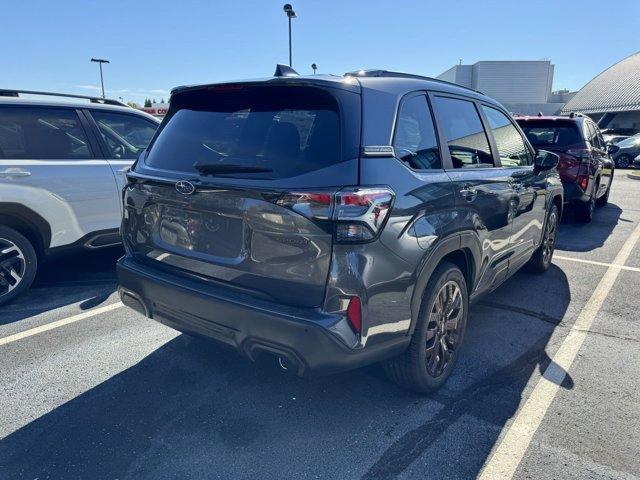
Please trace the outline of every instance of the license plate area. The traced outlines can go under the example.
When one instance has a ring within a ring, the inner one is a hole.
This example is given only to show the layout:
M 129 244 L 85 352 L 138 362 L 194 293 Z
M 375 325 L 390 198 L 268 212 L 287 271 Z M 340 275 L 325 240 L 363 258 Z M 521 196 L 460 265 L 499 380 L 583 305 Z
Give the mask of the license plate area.
M 164 206 L 161 210 L 158 232 L 159 238 L 162 242 L 176 249 L 199 253 L 204 255 L 227 258 L 237 258 L 243 250 L 244 238 L 243 222 L 240 218 L 213 212 L 191 211 L 172 207 Z

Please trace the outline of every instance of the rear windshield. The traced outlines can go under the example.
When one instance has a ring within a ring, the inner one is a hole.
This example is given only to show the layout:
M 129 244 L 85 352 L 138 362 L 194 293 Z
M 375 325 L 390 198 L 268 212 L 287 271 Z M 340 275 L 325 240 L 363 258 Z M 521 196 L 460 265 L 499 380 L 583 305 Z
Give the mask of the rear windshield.
M 531 144 L 535 147 L 564 148 L 583 143 L 583 141 L 578 126 L 573 123 L 564 122 L 560 123 L 556 121 L 546 122 L 536 121 L 534 122 L 518 122 Z
M 175 96 L 169 118 L 155 140 L 145 161 L 148 166 L 160 169 L 215 176 L 266 179 L 288 178 L 323 168 L 341 161 L 340 124 L 339 108 L 334 98 L 324 90 L 307 87 L 230 87 L 224 89 L 187 92 Z

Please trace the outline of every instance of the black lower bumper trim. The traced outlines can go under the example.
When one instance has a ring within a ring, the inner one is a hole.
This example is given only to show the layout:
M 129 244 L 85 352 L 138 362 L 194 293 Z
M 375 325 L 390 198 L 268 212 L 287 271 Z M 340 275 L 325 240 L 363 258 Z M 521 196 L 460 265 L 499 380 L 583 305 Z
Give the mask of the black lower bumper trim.
M 123 257 L 118 263 L 119 292 L 124 304 L 160 322 L 177 330 L 210 338 L 230 346 L 252 360 L 264 352 L 282 358 L 286 365 L 300 376 L 310 374 L 328 374 L 360 367 L 394 356 L 402 352 L 410 342 L 410 337 L 403 336 L 378 344 L 356 349 L 349 348 L 337 337 L 327 329 L 340 319 L 314 309 L 300 309 L 255 302 L 233 292 L 213 290 L 194 281 L 162 272 L 144 265 L 129 257 Z

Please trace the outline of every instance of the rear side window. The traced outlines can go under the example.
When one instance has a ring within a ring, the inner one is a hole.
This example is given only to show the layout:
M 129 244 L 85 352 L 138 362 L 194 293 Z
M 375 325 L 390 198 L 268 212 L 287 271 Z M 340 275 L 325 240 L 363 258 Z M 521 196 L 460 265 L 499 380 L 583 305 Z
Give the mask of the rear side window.
M 483 105 L 482 108 L 486 116 L 494 138 L 502 166 L 511 167 L 528 166 L 533 164 L 533 158 L 523 138 L 511 121 L 504 113 L 494 108 Z
M 0 107 L 0 158 L 13 159 L 88 159 L 93 158 L 86 135 L 81 125 L 75 110 L 50 108 Z
M 306 87 L 241 87 L 236 90 L 186 92 L 172 100 L 173 111 L 152 145 L 145 163 L 154 168 L 184 172 L 196 172 L 207 175 L 272 179 L 292 177 L 320 169 L 342 161 L 340 115 L 338 104 L 329 93 L 319 89 Z
M 157 128 L 157 124 L 138 116 L 108 112 L 98 111 L 93 110 L 91 114 L 97 124 L 102 137 L 109 150 L 109 157 L 119 159 L 136 159 L 140 151 L 145 149 L 151 140 Z
M 486 133 L 474 104 L 469 101 L 454 98 L 435 96 L 434 101 L 435 112 L 448 144 L 450 154 L 454 168 L 492 167 L 494 163 Z
M 578 127 L 574 122 L 558 121 L 551 120 L 547 121 L 530 121 L 522 120 L 518 122 L 531 144 L 536 148 L 564 149 L 574 146 L 579 147 L 584 143 Z
M 419 170 L 440 169 L 442 168 L 438 144 L 432 118 L 425 95 L 416 95 L 406 100 L 401 104 L 396 125 L 394 141 L 394 146 L 397 156 L 410 167 Z

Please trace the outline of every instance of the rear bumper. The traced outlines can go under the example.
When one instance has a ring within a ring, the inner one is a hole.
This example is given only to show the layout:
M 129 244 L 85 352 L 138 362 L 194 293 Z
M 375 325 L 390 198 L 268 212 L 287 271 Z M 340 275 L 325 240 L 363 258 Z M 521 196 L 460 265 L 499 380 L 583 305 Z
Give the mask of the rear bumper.
M 223 289 L 203 287 L 201 283 L 152 269 L 127 256 L 118 261 L 117 269 L 119 285 L 118 290 L 124 304 L 159 322 L 181 331 L 206 337 L 230 346 L 253 361 L 263 352 L 284 358 L 288 366 L 300 376 L 311 374 L 328 374 L 360 367 L 397 355 L 405 349 L 410 340 L 408 336 L 383 343 L 360 348 L 349 348 L 331 329 L 342 319 L 338 316 L 328 315 L 316 309 L 301 309 L 264 302 L 258 302 L 243 295 Z
M 587 203 L 590 199 L 590 196 L 586 193 L 575 183 L 563 183 L 564 193 L 564 203 L 569 204 L 573 204 L 583 202 Z

